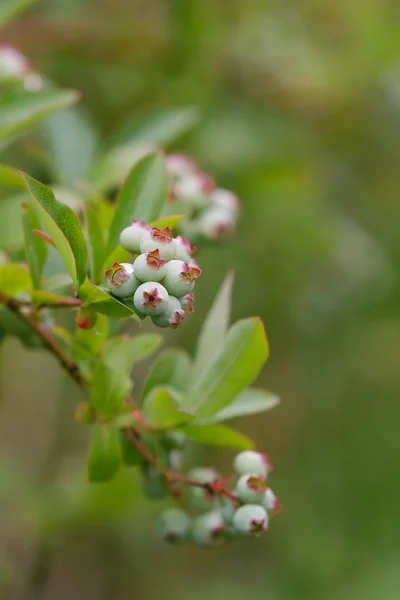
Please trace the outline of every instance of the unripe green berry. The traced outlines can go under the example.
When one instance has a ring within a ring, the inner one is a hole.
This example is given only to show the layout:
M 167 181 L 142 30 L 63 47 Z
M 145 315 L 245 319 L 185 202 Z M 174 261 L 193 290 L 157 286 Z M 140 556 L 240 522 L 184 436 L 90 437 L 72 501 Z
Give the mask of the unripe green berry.
M 140 245 L 140 251 L 143 253 L 152 252 L 158 248 L 161 257 L 168 261 L 172 260 L 175 256 L 176 252 L 176 245 L 171 230 L 167 227 L 165 228 L 153 228 L 149 233 L 149 231 L 141 238 Z
M 236 488 L 236 493 L 239 499 L 243 503 L 256 503 L 261 502 L 264 493 L 266 489 L 267 485 L 261 475 L 251 474 L 247 474 L 240 477 L 237 483 Z
M 226 524 L 231 524 L 233 520 L 233 519 L 236 509 L 231 499 L 226 497 L 223 497 L 220 501 L 221 506 L 220 510 L 223 518 Z
M 110 292 L 115 296 L 125 298 L 133 295 L 140 285 L 140 282 L 134 274 L 133 265 L 129 263 L 120 263 L 115 262 L 112 268 L 104 272 L 107 279 L 107 286 Z
M 253 535 L 257 536 L 268 528 L 268 517 L 267 513 L 263 507 L 259 505 L 248 504 L 241 507 L 235 512 L 233 519 L 233 526 L 238 532 L 244 535 Z
M 277 497 L 274 493 L 271 488 L 268 487 L 264 493 L 261 500 L 261 505 L 267 510 L 268 514 L 273 515 L 279 511 L 280 507 L 279 501 Z
M 137 289 L 134 295 L 134 303 L 138 312 L 144 315 L 156 316 L 162 314 L 166 309 L 168 305 L 169 295 L 164 286 L 157 282 L 151 281 L 142 284 Z
M 193 313 L 195 309 L 194 308 L 193 304 L 195 299 L 194 292 L 189 292 L 189 293 L 179 299 L 182 309 L 186 310 L 190 313 Z
M 145 234 L 149 232 L 150 226 L 142 220 L 138 221 L 132 220 L 132 225 L 131 225 L 123 230 L 120 235 L 120 242 L 123 247 L 128 250 L 135 253 L 140 252 L 140 242 L 142 238 Z
M 144 254 L 140 254 L 136 259 L 133 266 L 136 277 L 143 282 L 152 281 L 156 281 L 158 282 L 162 280 L 166 273 L 166 263 L 165 259 L 161 257 L 158 248 L 152 252 L 148 252 Z
M 177 328 L 182 322 L 185 316 L 185 312 L 182 308 L 179 300 L 173 296 L 169 295 L 168 304 L 164 311 L 161 315 L 153 317 L 152 318 L 154 325 L 164 328 L 167 327 Z
M 197 266 L 193 265 L 193 266 L 180 260 L 172 260 L 167 263 L 167 272 L 162 282 L 170 294 L 171 294 L 177 297 L 181 297 L 186 295 L 193 290 L 196 279 L 201 275 L 201 271 Z
M 206 238 L 216 239 L 230 234 L 234 230 L 236 223 L 236 217 L 234 213 L 221 207 L 213 206 L 206 209 L 199 217 L 197 221 L 199 230 Z
M 182 510 L 176 508 L 172 508 L 164 511 L 161 516 L 160 523 L 160 531 L 163 538 L 170 543 L 177 544 L 181 543 L 188 539 L 190 532 L 191 521 L 188 515 Z
M 208 511 L 217 505 L 218 502 L 216 497 L 208 492 L 204 487 L 189 486 L 187 490 L 187 499 L 190 506 L 194 509 L 200 512 L 204 512 Z M 192 469 L 187 473 L 187 477 L 201 483 L 211 483 L 219 479 L 219 475 L 215 469 L 204 467 L 197 467 Z
M 271 468 L 267 455 L 257 452 L 248 450 L 240 453 L 235 457 L 234 464 L 234 470 L 239 477 L 250 473 L 260 475 L 264 478 L 266 478 Z
M 188 263 L 192 260 L 192 256 L 196 251 L 196 247 L 192 246 L 190 242 L 186 237 L 182 236 L 177 236 L 175 240 L 176 246 L 176 253 L 175 258 L 183 261 Z
M 238 198 L 232 191 L 220 188 L 216 188 L 212 194 L 211 198 L 215 205 L 230 212 L 234 214 L 238 213 L 240 209 L 240 202 Z
M 225 524 L 221 514 L 218 510 L 213 510 L 198 517 L 193 521 L 192 532 L 192 538 L 194 542 L 200 546 L 209 547 L 220 545 L 224 541 L 226 537 Z

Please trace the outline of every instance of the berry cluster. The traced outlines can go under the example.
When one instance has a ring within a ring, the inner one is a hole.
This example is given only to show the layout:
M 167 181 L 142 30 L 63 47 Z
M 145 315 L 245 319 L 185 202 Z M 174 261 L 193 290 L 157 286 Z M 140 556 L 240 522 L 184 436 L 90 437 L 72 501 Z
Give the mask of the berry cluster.
M 160 327 L 178 327 L 184 319 L 186 311 L 193 312 L 194 295 L 193 290 L 196 280 L 202 273 L 192 255 L 196 250 L 185 237 L 179 236 L 174 238 L 169 227 L 161 228 L 152 227 L 143 221 L 137 221 L 133 220 L 131 225 L 121 232 L 120 241 L 121 245 L 136 256 L 133 263 L 114 263 L 112 267 L 105 272 L 109 291 L 115 296 L 122 298 L 132 298 L 137 311 L 142 317 L 151 316 L 153 323 Z
M 216 239 L 228 235 L 235 229 L 240 208 L 240 202 L 236 195 L 231 191 L 216 187 L 215 183 L 211 177 L 201 171 L 193 159 L 183 154 L 171 154 L 166 157 L 167 168 L 172 178 L 170 188 L 169 201 L 181 203 L 187 207 L 187 218 L 181 222 L 184 233 L 192 239 L 203 237 L 210 239 Z
M 217 545 L 226 540 L 248 536 L 257 536 L 267 530 L 270 518 L 279 513 L 280 502 L 266 482 L 271 466 L 266 455 L 251 451 L 244 451 L 236 456 L 234 463 L 236 478 L 236 485 L 234 491 L 226 487 L 227 482 L 220 479 L 217 472 L 211 468 L 194 468 L 188 473 L 187 480 L 190 484 L 184 499 L 190 510 L 201 514 L 194 517 L 182 509 L 172 508 L 165 510 L 161 518 L 160 530 L 164 539 L 172 543 L 180 543 L 186 541 L 192 541 L 199 546 L 210 547 Z
M 44 83 L 42 78 L 35 70 L 23 54 L 16 48 L 7 44 L 0 44 L 0 79 L 5 78 L 22 77 L 24 88 L 28 91 L 36 91 L 42 89 Z

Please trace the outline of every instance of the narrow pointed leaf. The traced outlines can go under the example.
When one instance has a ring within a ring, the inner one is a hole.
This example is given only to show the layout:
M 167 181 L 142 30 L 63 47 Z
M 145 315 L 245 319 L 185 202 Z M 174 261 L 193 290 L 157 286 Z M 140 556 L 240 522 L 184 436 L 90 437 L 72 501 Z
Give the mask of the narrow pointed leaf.
M 88 456 L 88 478 L 90 482 L 94 483 L 107 481 L 113 478 L 119 469 L 122 460 L 121 449 L 118 430 L 106 425 L 95 425 L 92 430 Z
M 5 185 L 16 188 L 25 188 L 24 182 L 22 180 L 17 170 L 9 166 L 4 164 L 0 164 L 0 184 Z
M 201 423 L 214 423 L 227 420 L 238 417 L 255 414 L 270 410 L 278 405 L 280 401 L 279 397 L 272 393 L 262 389 L 253 388 L 249 388 L 244 390 L 227 406 L 223 409 L 207 419 L 202 420 Z
M 101 288 L 90 283 L 84 283 L 79 290 L 79 298 L 86 304 L 95 310 L 95 311 L 108 316 L 118 318 L 135 317 L 138 321 L 140 318 L 135 311 L 133 303 L 116 298 Z
M 144 399 L 142 408 L 145 419 L 153 428 L 157 430 L 166 429 L 180 425 L 187 422 L 193 418 L 193 417 L 180 411 L 178 399 L 175 394 L 176 394 L 172 388 L 164 387 L 154 387 Z
M 217 355 L 228 331 L 231 315 L 232 293 L 234 278 L 234 272 L 229 272 L 218 292 L 211 308 L 204 322 L 198 339 L 195 358 L 193 368 L 193 381 L 198 380 L 207 369 L 213 364 L 215 356 Z
M 108 252 L 112 252 L 119 242 L 119 237 L 121 230 L 130 224 L 132 218 L 143 219 L 149 223 L 157 218 L 167 197 L 168 189 L 168 176 L 163 158 L 159 153 L 151 153 L 137 162 L 128 175 L 123 185 L 117 201 L 114 219 L 111 226 L 109 235 Z
M 103 231 L 96 212 L 92 206 L 86 204 L 85 209 L 86 232 L 88 251 L 90 275 L 91 279 L 94 283 L 98 283 L 101 279 L 103 275 L 102 269 L 106 256 L 106 247 L 104 239 Z
M 184 411 L 196 413 L 196 418 L 206 418 L 212 416 L 231 403 L 238 394 L 255 380 L 267 358 L 269 351 L 263 323 L 259 318 L 252 318 L 239 321 L 231 327 L 218 354 L 214 358 L 213 364 L 203 371 L 190 390 L 181 407 Z
M 30 290 L 32 286 L 31 279 L 28 267 L 24 264 L 20 263 L 10 263 L 0 266 L 0 291 L 11 297 L 12 297 L 19 293 Z
M 25 243 L 25 250 L 26 260 L 30 269 L 33 286 L 35 288 L 41 288 L 41 275 L 47 258 L 48 252 L 46 242 L 34 233 L 34 230 L 41 226 L 38 218 L 32 207 L 29 204 L 25 203 L 21 207 L 21 212 Z
M 144 384 L 143 395 L 147 396 L 151 389 L 158 386 L 169 386 L 180 391 L 184 391 L 187 387 L 190 376 L 191 360 L 188 354 L 181 350 L 171 349 L 161 353 L 152 367 Z
M 191 425 L 180 428 L 186 435 L 192 439 L 204 444 L 222 446 L 241 450 L 254 449 L 254 442 L 247 436 L 227 426 L 219 424 L 207 424 L 205 425 Z
M 174 215 L 168 215 L 155 220 L 150 224 L 154 227 L 161 228 L 169 227 L 172 230 L 176 229 L 180 221 L 183 217 L 185 215 L 181 214 L 176 214 Z
M 76 216 L 70 208 L 63 204 L 57 201 L 53 193 L 50 189 L 26 174 L 21 174 L 28 189 L 35 200 L 41 216 L 56 246 L 62 257 L 69 272 L 77 287 L 82 284 L 86 277 L 87 255 L 87 250 L 86 243 L 81 226 Z

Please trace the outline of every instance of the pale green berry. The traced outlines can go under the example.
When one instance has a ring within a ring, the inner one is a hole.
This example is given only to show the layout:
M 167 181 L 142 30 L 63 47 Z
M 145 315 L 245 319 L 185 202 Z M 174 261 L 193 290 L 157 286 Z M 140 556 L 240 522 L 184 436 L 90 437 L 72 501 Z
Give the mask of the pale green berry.
M 233 525 L 236 530 L 239 533 L 243 535 L 252 535 L 256 536 L 268 529 L 268 516 L 266 511 L 262 506 L 253 504 L 248 504 L 239 508 L 235 513 L 233 519 Z
M 107 279 L 107 286 L 110 292 L 115 296 L 125 298 L 132 296 L 141 284 L 134 273 L 133 265 L 129 263 L 120 263 L 115 262 L 112 268 L 105 271 L 105 275 Z
M 178 153 L 171 153 L 166 156 L 165 160 L 166 166 L 168 171 L 173 177 L 178 178 L 182 177 L 192 172 L 197 171 L 197 166 L 194 160 L 190 157 L 184 154 Z
M 206 174 L 199 172 L 192 172 L 179 179 L 175 184 L 174 189 L 174 193 L 176 197 L 189 203 L 195 208 L 200 209 L 210 204 L 211 200 L 209 193 L 216 187 L 214 181 Z
M 220 507 L 220 510 L 223 518 L 225 522 L 225 523 L 230 524 L 232 523 L 234 515 L 236 510 L 235 506 L 233 502 L 230 498 L 224 497 L 220 500 L 221 509 Z
M 188 487 L 187 494 L 188 504 L 194 509 L 200 512 L 204 512 L 208 511 L 217 505 L 217 499 L 214 494 L 210 494 L 204 487 L 190 486 Z M 203 483 L 211 483 L 219 479 L 220 477 L 217 471 L 213 468 L 201 467 L 197 467 L 190 470 L 187 474 L 187 478 Z
M 140 242 L 143 236 L 149 232 L 150 227 L 145 221 L 141 220 L 140 221 L 132 220 L 132 225 L 131 225 L 123 230 L 120 235 L 120 242 L 123 247 L 128 250 L 132 252 L 136 253 L 140 252 Z
M 165 311 L 168 305 L 169 295 L 164 286 L 157 282 L 151 281 L 142 284 L 138 287 L 134 295 L 134 303 L 138 312 L 143 315 L 155 316 L 160 314 Z
M 264 493 L 267 487 L 264 479 L 261 475 L 251 474 L 247 474 L 240 477 L 237 483 L 235 491 L 238 497 L 242 503 L 256 503 L 261 502 Z
M 226 538 L 226 530 L 224 520 L 219 510 L 213 510 L 198 517 L 193 521 L 192 530 L 192 538 L 194 542 L 200 546 L 209 547 L 220 545 Z
M 162 282 L 170 294 L 171 294 L 177 297 L 181 297 L 186 295 L 193 290 L 193 288 L 197 279 L 201 274 L 201 270 L 195 265 L 190 265 L 187 263 L 180 260 L 171 260 L 167 265 L 167 272 Z
M 160 252 L 157 248 L 156 250 L 139 255 L 136 259 L 133 266 L 136 277 L 142 282 L 155 281 L 159 282 L 164 278 L 167 269 L 165 259 L 160 256 Z
M 261 505 L 266 509 L 268 513 L 273 515 L 279 511 L 279 501 L 277 497 L 269 486 L 262 496 Z
M 174 259 L 176 252 L 176 244 L 171 231 L 168 227 L 163 228 L 154 228 L 143 236 L 140 242 L 140 251 L 143 253 L 152 252 L 158 248 L 161 257 L 168 261 Z
M 267 455 L 257 452 L 248 450 L 240 453 L 235 457 L 234 464 L 234 470 L 238 476 L 244 475 L 250 473 L 260 475 L 265 479 L 271 469 L 271 466 Z
M 168 304 L 164 311 L 161 315 L 153 317 L 152 318 L 154 325 L 164 328 L 167 327 L 171 327 L 175 329 L 181 324 L 185 316 L 185 312 L 182 308 L 179 300 L 173 296 L 169 296 Z
M 163 538 L 170 543 L 177 544 L 181 543 L 188 539 L 189 535 L 190 535 L 191 521 L 188 515 L 182 510 L 175 508 L 171 508 L 164 511 L 161 516 L 159 529 Z
M 232 191 L 220 188 L 218 188 L 213 192 L 211 197 L 215 205 L 230 212 L 234 214 L 239 212 L 240 208 L 240 202 L 238 198 Z
M 192 260 L 192 256 L 196 251 L 196 247 L 192 246 L 190 242 L 186 237 L 182 236 L 177 236 L 175 240 L 176 244 L 176 253 L 175 258 L 183 261 L 188 263 Z
M 198 228 L 202 235 L 208 238 L 215 239 L 227 236 L 235 229 L 236 221 L 237 220 L 235 214 L 230 211 L 218 206 L 213 206 L 206 209 L 199 217 L 197 221 Z

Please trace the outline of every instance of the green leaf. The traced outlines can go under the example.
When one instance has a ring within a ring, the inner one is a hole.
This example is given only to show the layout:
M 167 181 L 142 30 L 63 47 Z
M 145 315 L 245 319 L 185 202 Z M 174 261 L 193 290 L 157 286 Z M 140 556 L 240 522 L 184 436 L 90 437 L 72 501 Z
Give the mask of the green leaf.
M 234 278 L 234 272 L 229 272 L 218 292 L 211 308 L 204 322 L 198 339 L 193 368 L 193 381 L 197 381 L 202 375 L 211 366 L 223 343 L 225 337 L 228 331 L 231 315 L 232 293 Z
M 153 153 L 146 156 L 135 164 L 124 183 L 118 198 L 114 217 L 109 234 L 108 253 L 112 251 L 118 243 L 121 230 L 130 224 L 132 218 L 143 219 L 149 223 L 157 218 L 167 197 L 168 189 L 168 176 L 163 158 L 159 153 Z
M 34 93 L 26 91 L 18 91 L 6 92 L 0 95 L 0 141 L 12 136 L 24 130 L 42 119 L 49 114 L 66 107 L 77 101 L 79 95 L 74 91 L 52 90 L 41 90 Z
M 95 369 L 93 375 L 91 390 L 91 399 L 93 407 L 100 416 L 105 419 L 110 419 L 118 415 L 126 398 L 130 394 L 131 384 L 129 376 L 129 370 L 125 368 L 121 365 L 117 368 L 112 367 L 102 361 L 98 361 Z
M 255 380 L 267 358 L 269 351 L 263 323 L 259 318 L 250 318 L 236 322 L 230 329 L 218 354 L 214 358 L 213 364 L 208 367 L 195 382 L 181 406 L 182 410 L 196 414 L 196 418 L 206 418 L 212 416 L 231 403 L 238 394 Z
M 121 464 L 122 456 L 118 430 L 104 425 L 95 425 L 92 430 L 90 441 L 88 457 L 88 480 L 93 483 L 108 481 L 116 474 Z
M 106 247 L 103 234 L 103 231 L 96 212 L 92 206 L 86 204 L 85 208 L 86 234 L 88 249 L 90 274 L 91 278 L 94 283 L 98 283 L 103 275 L 102 269 L 106 256 Z
M 25 188 L 24 182 L 22 180 L 17 170 L 9 166 L 4 164 L 0 164 L 0 184 L 5 185 L 16 188 Z
M 86 304 L 92 307 L 95 311 L 111 317 L 120 318 L 135 317 L 138 321 L 139 317 L 135 311 L 133 304 L 113 296 L 99 287 L 89 283 L 84 283 L 79 289 L 79 298 Z
M 33 229 L 40 229 L 40 222 L 32 207 L 29 204 L 25 203 L 21 207 L 21 212 L 25 241 L 25 252 L 26 260 L 29 266 L 33 285 L 34 288 L 41 288 L 41 277 L 48 253 L 46 242 L 41 238 L 33 233 Z
M 130 442 L 126 436 L 124 431 L 119 431 L 123 463 L 127 466 L 135 466 L 143 464 L 145 460 L 143 456 L 135 446 Z
M 152 227 L 163 228 L 168 227 L 172 230 L 176 229 L 177 226 L 184 215 L 178 214 L 180 215 L 170 215 L 162 217 L 158 219 L 157 219 L 151 223 Z
M 194 126 L 199 121 L 199 113 L 195 108 L 187 107 L 177 108 L 179 109 L 164 110 L 158 113 L 152 113 L 130 119 L 117 133 L 112 140 L 114 144 L 118 145 L 130 143 L 148 143 L 163 147 L 172 142 Z
M 80 180 L 84 180 L 86 174 L 94 159 L 98 146 L 98 137 L 92 125 L 78 108 L 73 107 L 54 114 L 45 120 L 43 124 L 46 144 L 50 166 L 54 180 L 63 185 L 69 186 Z
M 69 296 L 64 296 L 47 291 L 48 290 L 35 289 L 30 292 L 31 299 L 36 305 L 41 306 L 51 306 L 63 304 L 67 307 L 76 307 L 76 299 Z
M 21 12 L 31 5 L 38 1 L 36 0 L 1 0 L 0 11 L 0 28 L 2 28 L 17 16 Z
M 96 323 L 92 329 L 86 329 L 76 328 L 74 335 L 74 346 L 73 348 L 74 354 L 75 356 L 77 351 L 80 356 L 83 350 L 86 356 L 96 357 L 107 338 L 108 332 L 108 320 L 106 316 L 99 314 Z
M 13 312 L 5 306 L 0 304 L 0 329 L 11 335 L 19 338 L 23 344 L 31 348 L 38 348 L 42 346 L 42 343 L 39 337 L 32 331 L 30 327 Z
M 175 392 L 172 388 L 164 387 L 153 387 L 144 400 L 142 410 L 147 423 L 151 424 L 153 428 L 157 430 L 166 429 L 177 426 L 192 420 L 193 416 L 182 413 L 179 408 L 179 402 Z
M 0 266 L 0 291 L 11 297 L 12 297 L 21 292 L 27 291 L 31 289 L 31 279 L 28 268 L 25 264 L 15 263 L 10 263 Z
M 279 397 L 272 393 L 262 389 L 252 388 L 248 388 L 242 392 L 226 407 L 209 418 L 201 421 L 203 423 L 213 423 L 223 421 L 242 416 L 255 414 L 270 410 L 279 404 L 280 400 Z
M 188 354 L 182 350 L 170 349 L 161 353 L 153 365 L 144 384 L 143 395 L 147 396 L 153 387 L 164 386 L 169 386 L 180 391 L 184 391 L 187 387 L 190 376 L 191 360 Z
M 205 425 L 193 425 L 182 427 L 181 430 L 190 438 L 204 444 L 222 446 L 242 450 L 253 449 L 255 446 L 254 442 L 247 436 L 227 426 L 218 424 L 209 424 Z
M 15 252 L 23 249 L 24 243 L 24 236 L 21 218 L 21 213 L 20 209 L 21 205 L 24 201 L 30 201 L 30 197 L 26 189 L 21 193 L 13 194 L 12 196 L 1 199 L 0 204 L 0 248 L 8 252 Z M 22 183 L 24 183 L 20 177 Z
M 87 257 L 88 259 L 86 243 L 80 224 L 76 216 L 69 207 L 57 201 L 53 193 L 50 189 L 26 174 L 21 174 L 29 191 L 36 202 L 40 214 L 54 242 L 64 261 L 68 271 L 73 279 L 77 288 L 82 284 L 86 276 Z

